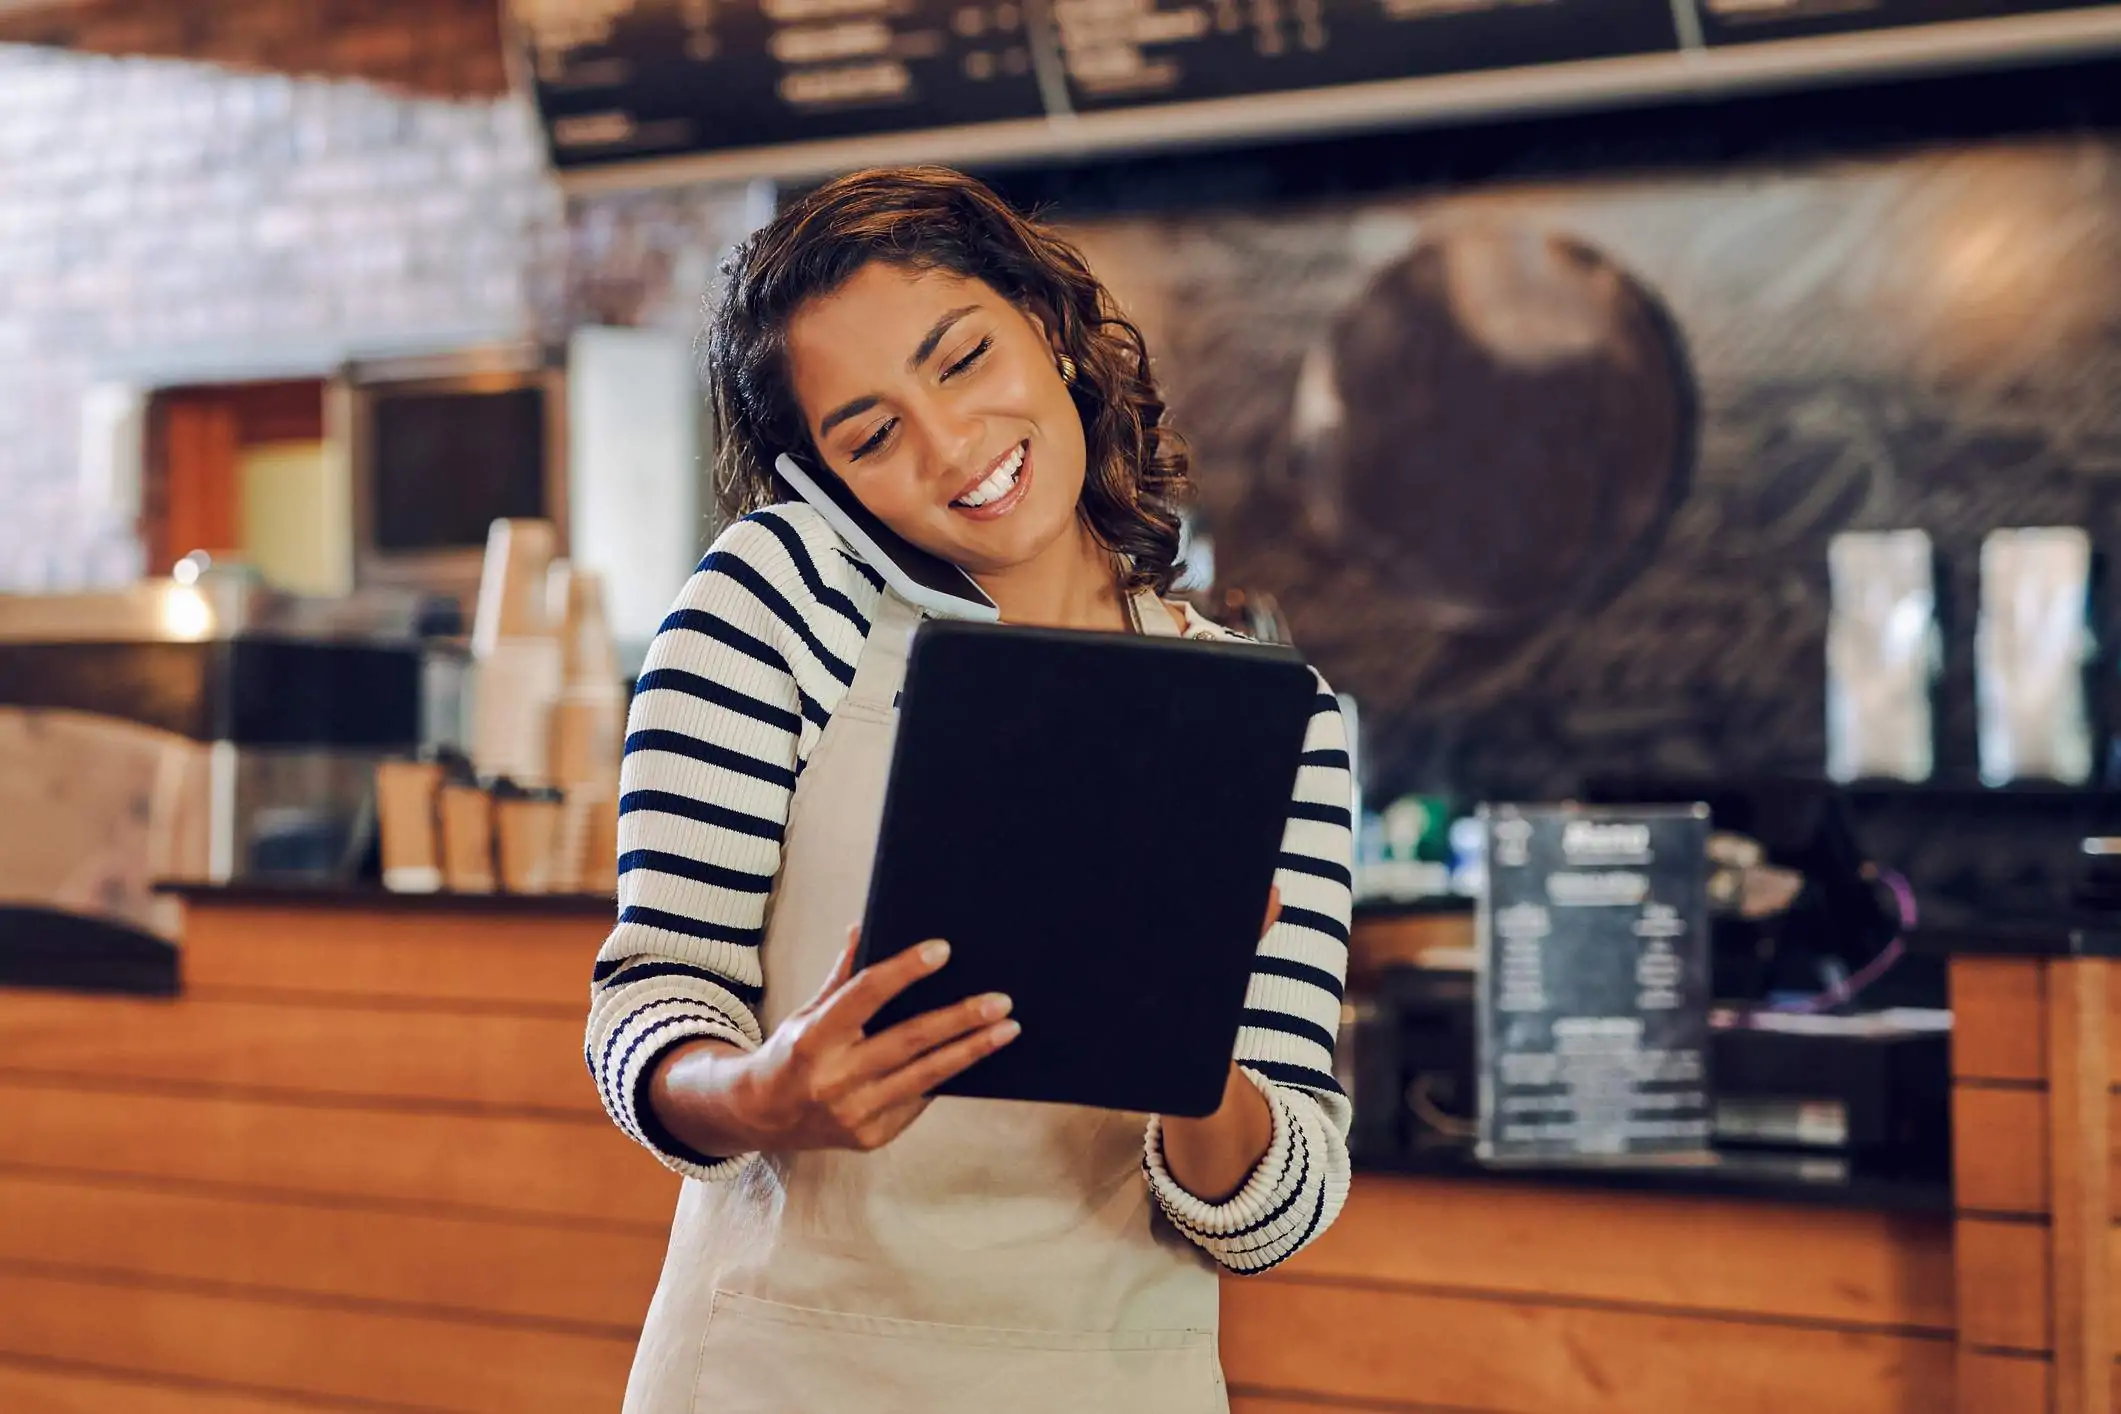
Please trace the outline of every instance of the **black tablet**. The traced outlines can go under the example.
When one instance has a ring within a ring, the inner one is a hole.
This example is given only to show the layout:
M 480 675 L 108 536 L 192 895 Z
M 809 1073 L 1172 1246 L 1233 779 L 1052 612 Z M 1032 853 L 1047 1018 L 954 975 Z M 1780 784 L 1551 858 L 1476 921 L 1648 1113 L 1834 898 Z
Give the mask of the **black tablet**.
M 1317 680 L 1294 651 L 1259 645 L 929 620 L 914 634 L 862 936 L 862 967 L 933 937 L 952 943 L 952 961 L 899 996 L 871 1022 L 871 1032 L 971 995 L 998 990 L 1013 997 L 1022 1035 L 938 1089 L 940 1094 L 1053 1102 L 1184 1116 L 1210 1114 L 1220 1103 L 1286 825 Z

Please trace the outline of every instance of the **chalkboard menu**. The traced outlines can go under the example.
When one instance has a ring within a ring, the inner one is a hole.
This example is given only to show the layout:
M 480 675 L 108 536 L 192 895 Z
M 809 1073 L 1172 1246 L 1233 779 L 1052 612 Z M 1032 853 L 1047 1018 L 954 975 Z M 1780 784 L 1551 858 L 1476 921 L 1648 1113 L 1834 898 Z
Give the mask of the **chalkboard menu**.
M 1936 58 L 1917 41 L 1851 54 L 1830 47 L 1852 30 L 1904 35 L 1969 18 L 2023 26 L 2042 12 L 2080 12 L 2069 32 L 1989 33 L 1959 45 L 1962 61 L 2121 44 L 2121 4 L 2086 5 L 2060 0 L 513 0 L 554 165 L 570 173 L 689 157 L 721 176 L 822 171 L 862 161 L 1017 157 L 1377 122 L 1432 111 L 1466 112 L 1612 100 L 1626 95 L 1697 93 L 1811 71 L 1832 75 Z M 1722 51 L 1768 39 L 1801 41 L 1771 61 L 1726 62 Z
M 587 0 L 519 7 L 530 43 L 536 87 L 555 163 L 560 167 L 696 151 L 762 147 L 852 136 L 1045 117 L 1023 0 L 662 0 Z
M 1070 100 L 1077 110 L 1218 98 L 1418 76 L 1429 76 L 1634 54 L 1675 52 L 1677 38 L 1670 0 L 1193 0 L 1051 0 Z
M 1711 1096 L 1706 1068 L 1708 1004 L 1706 807 L 1579 808 L 1497 806 L 1482 810 L 1487 882 L 1479 904 L 1479 1155 L 1486 1160 L 1610 1160 L 1707 1150 L 1711 1129 Z
M 1697 0 L 1704 40 L 1712 45 L 1741 43 L 1950 23 L 1960 21 L 2074 10 L 2094 10 L 2108 7 L 2079 0 Z

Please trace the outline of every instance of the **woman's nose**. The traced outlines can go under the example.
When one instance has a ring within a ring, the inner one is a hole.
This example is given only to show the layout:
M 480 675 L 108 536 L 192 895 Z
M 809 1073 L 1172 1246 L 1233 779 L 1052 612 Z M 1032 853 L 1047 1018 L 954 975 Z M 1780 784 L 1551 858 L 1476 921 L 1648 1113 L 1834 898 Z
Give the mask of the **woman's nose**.
M 928 418 L 928 442 L 932 452 L 931 475 L 939 478 L 964 477 L 979 469 L 977 462 L 982 453 L 983 423 L 976 417 L 962 413 L 950 405 L 948 399 L 938 399 L 931 406 Z

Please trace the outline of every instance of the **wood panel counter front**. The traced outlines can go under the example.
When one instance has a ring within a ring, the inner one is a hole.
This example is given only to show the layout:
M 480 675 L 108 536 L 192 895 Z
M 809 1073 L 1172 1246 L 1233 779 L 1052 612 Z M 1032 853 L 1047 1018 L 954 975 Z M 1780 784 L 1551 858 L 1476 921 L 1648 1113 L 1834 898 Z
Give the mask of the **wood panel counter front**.
M 452 901 L 204 892 L 189 898 L 181 995 L 171 1000 L 0 990 L 0 1409 L 15 1414 L 284 1414 L 321 1409 L 579 1414 L 617 1409 L 635 1337 L 652 1291 L 678 1183 L 604 1120 L 579 1055 L 588 970 L 611 913 L 603 900 Z M 2061 1150 L 2045 1143 L 1960 1146 L 1996 1208 L 1982 1234 L 1951 1216 L 1501 1181 L 1359 1175 L 1347 1213 L 1315 1247 L 1274 1274 L 1224 1281 L 1224 1360 L 1238 1414 L 1323 1414 L 1354 1409 L 1559 1414 L 1943 1414 L 2045 1414 L 2068 1314 L 2052 1306 L 2044 1216 L 2069 1210 L 2047 1177 Z M 1986 1092 L 1960 1118 L 2023 1137 L 2033 1077 L 2051 1075 L 2051 1044 L 2017 1057 L 2028 1083 Z M 1994 1349 L 1969 1356 L 1957 1337 L 1976 1318 Z

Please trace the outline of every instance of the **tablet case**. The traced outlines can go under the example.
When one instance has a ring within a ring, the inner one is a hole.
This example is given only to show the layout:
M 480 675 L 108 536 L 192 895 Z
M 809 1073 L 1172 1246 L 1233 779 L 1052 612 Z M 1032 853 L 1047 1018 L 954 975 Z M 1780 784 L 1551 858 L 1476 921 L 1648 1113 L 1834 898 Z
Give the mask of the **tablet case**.
M 1015 1041 L 938 1088 L 937 1094 L 1044 1101 L 1185 1116 L 1211 1114 L 1221 1100 L 1289 812 L 1304 736 L 1319 691 L 1313 673 L 1293 651 L 1256 645 L 928 620 L 913 637 L 858 963 L 864 966 L 933 937 L 952 942 L 951 962 L 896 997 L 870 1024 L 870 1032 L 987 990 L 1009 993 L 1023 1031 Z

